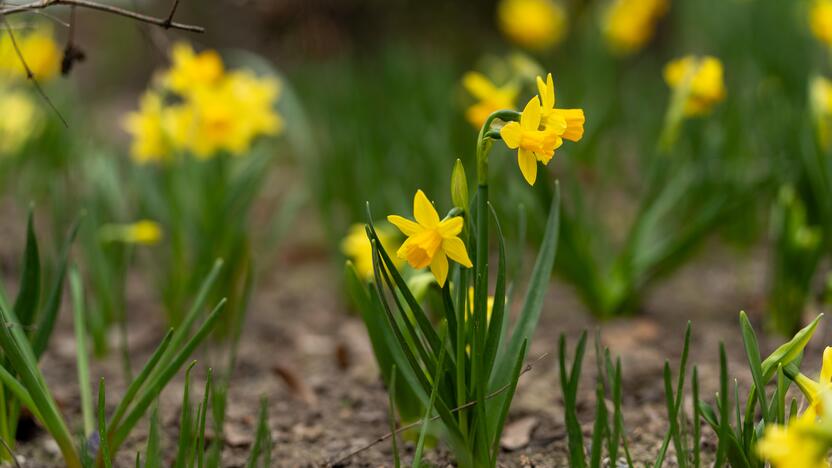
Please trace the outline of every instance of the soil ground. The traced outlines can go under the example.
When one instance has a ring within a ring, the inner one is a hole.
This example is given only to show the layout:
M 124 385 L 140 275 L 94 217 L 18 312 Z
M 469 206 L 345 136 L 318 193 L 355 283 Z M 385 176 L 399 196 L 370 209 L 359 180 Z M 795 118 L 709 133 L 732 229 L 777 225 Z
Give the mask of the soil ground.
M 350 313 L 339 288 L 339 271 L 325 253 L 298 240 L 289 242 L 261 275 L 241 344 L 238 365 L 230 392 L 224 466 L 243 466 L 253 435 L 260 396 L 268 397 L 275 467 L 320 467 L 388 432 L 387 401 L 360 318 Z M 731 372 L 747 390 L 749 380 L 737 322 L 737 311 L 745 309 L 757 325 L 765 302 L 765 251 L 756 250 L 740 255 L 720 245 L 710 245 L 698 259 L 650 292 L 640 316 L 603 323 L 593 322 L 571 290 L 556 280 L 552 285 L 529 356 L 530 362 L 548 352 L 520 381 L 508 424 L 517 448 L 501 452 L 499 466 L 566 466 L 566 439 L 555 357 L 558 333 L 566 333 L 571 348 L 582 330 L 600 328 L 603 344 L 623 361 L 625 423 L 631 451 L 638 467 L 653 460 L 666 429 L 662 374 L 665 359 L 669 359 L 675 375 L 686 321 L 693 320 L 691 363 L 698 366 L 703 398 L 712 399 L 718 383 L 718 342 L 725 341 Z M 41 367 L 70 421 L 81 421 L 71 322 L 65 309 L 55 337 Z M 129 296 L 129 342 L 134 365 L 144 363 L 163 334 L 162 315 L 141 287 L 132 287 Z M 61 466 L 56 446 L 43 431 L 35 429 L 16 449 L 24 467 Z M 176 439 L 182 387 L 181 374 L 160 397 L 160 416 L 165 429 L 162 445 L 172 454 Z M 92 381 L 106 377 L 110 411 L 126 386 L 118 357 L 114 352 L 109 358 L 93 362 Z M 594 396 L 594 354 L 589 346 L 581 389 L 581 417 L 587 431 L 591 430 Z M 344 462 L 341 466 L 368 467 L 392 466 L 391 445 L 384 441 Z M 118 456 L 117 466 L 132 466 L 136 450 L 145 450 L 146 424 L 136 430 Z M 822 324 L 807 353 L 806 368 L 815 370 L 822 346 L 829 341 L 829 323 Z M 209 356 L 202 354 L 195 372 L 193 402 L 199 396 Z M 451 466 L 451 456 L 441 447 L 428 453 L 426 460 L 437 466 Z M 709 428 L 703 427 L 705 452 L 713 453 L 713 438 Z M 763 352 L 769 352 L 778 342 L 769 338 L 763 340 Z M 406 463 L 414 447 L 407 445 L 403 450 Z M 671 450 L 667 466 L 676 465 Z

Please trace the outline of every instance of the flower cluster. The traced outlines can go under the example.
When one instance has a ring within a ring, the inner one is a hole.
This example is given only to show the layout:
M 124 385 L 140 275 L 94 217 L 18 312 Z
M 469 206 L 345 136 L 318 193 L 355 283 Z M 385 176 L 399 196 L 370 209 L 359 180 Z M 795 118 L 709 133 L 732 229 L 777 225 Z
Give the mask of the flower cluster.
M 694 116 L 705 114 L 717 103 L 723 100 L 726 94 L 723 73 L 723 67 L 720 60 L 711 56 L 698 57 L 689 55 L 669 62 L 664 69 L 664 79 L 671 88 L 676 89 L 687 87 L 687 96 L 684 109 L 685 115 Z
M 500 135 L 509 148 L 518 150 L 518 164 L 525 179 L 531 185 L 535 184 L 538 161 L 546 165 L 552 158 L 556 149 L 562 145 L 564 139 L 578 141 L 583 137 L 585 117 L 582 109 L 560 109 L 555 107 L 555 93 L 552 75 L 549 73 L 545 82 L 538 76 L 537 81 L 539 95 L 532 98 L 527 104 L 521 114 L 519 122 L 508 122 L 500 131 Z
M 0 156 L 13 155 L 19 152 L 25 143 L 42 130 L 44 122 L 44 115 L 32 93 L 20 89 L 27 79 L 26 72 L 9 34 L 2 34 L 0 38 L 0 113 L 3 117 L 0 121 Z M 29 29 L 20 30 L 15 32 L 14 38 L 18 47 L 34 77 L 41 83 L 53 78 L 57 75 L 60 67 L 61 53 L 58 45 L 53 37 L 53 31 L 48 25 L 38 24 Z
M 502 0 L 498 6 L 497 16 L 500 29 L 511 40 L 521 46 L 529 49 L 540 50 L 548 49 L 560 43 L 565 36 L 567 28 L 567 15 L 561 4 L 551 0 Z
M 214 51 L 195 53 L 188 44 L 180 43 L 174 46 L 171 54 L 172 66 L 157 77 L 155 86 L 141 97 L 139 110 L 128 115 L 124 126 L 133 138 L 131 153 L 134 160 L 140 163 L 167 161 L 177 154 L 186 153 L 201 159 L 208 159 L 222 152 L 237 156 L 246 154 L 257 137 L 277 135 L 283 129 L 283 121 L 274 109 L 280 90 L 276 79 L 269 77 L 259 77 L 249 70 L 226 70 L 220 56 Z
M 23 81 L 27 79 L 26 71 L 20 59 L 20 55 L 24 56 L 26 64 L 36 80 L 42 82 L 54 78 L 59 73 L 62 53 L 54 38 L 52 28 L 44 24 L 38 24 L 29 29 L 22 29 L 14 33 L 14 43 L 11 35 L 7 33 L 0 35 L 0 81 Z M 15 41 L 19 52 L 15 50 Z
M 603 17 L 602 30 L 609 47 L 613 52 L 620 54 L 630 54 L 638 51 L 651 39 L 654 33 L 657 21 L 664 15 L 668 8 L 668 0 L 613 0 L 607 8 Z
M 830 432 L 832 421 L 832 362 L 832 347 L 827 347 L 823 354 L 823 363 L 818 381 L 816 381 L 799 372 L 794 380 L 811 405 L 799 416 L 794 418 L 785 426 L 776 424 L 767 426 L 763 438 L 759 440 L 756 447 L 758 454 L 776 468 L 820 468 L 829 466 L 826 456 L 832 443 L 832 436 Z

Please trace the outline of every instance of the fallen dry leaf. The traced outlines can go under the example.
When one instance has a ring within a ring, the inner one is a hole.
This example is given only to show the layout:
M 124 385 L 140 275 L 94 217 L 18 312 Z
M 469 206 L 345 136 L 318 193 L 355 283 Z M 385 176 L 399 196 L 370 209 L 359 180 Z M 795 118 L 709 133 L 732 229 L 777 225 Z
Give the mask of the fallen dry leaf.
M 533 416 L 528 416 L 520 419 L 506 425 L 500 441 L 502 448 L 508 451 L 512 451 L 524 448 L 528 445 L 533 431 L 537 427 L 539 420 Z

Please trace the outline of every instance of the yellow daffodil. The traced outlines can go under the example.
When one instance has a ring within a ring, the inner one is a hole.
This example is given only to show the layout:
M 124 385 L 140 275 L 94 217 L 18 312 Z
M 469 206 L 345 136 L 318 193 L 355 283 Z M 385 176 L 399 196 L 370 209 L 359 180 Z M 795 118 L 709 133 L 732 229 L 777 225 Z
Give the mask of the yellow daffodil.
M 656 22 L 664 15 L 668 8 L 668 0 L 612 0 L 603 15 L 602 30 L 608 46 L 614 53 L 623 54 L 631 54 L 641 49 L 653 36 Z
M 138 111 L 128 114 L 124 121 L 124 128 L 132 136 L 131 153 L 133 160 L 139 163 L 158 161 L 166 159 L 171 150 L 169 138 L 166 132 L 164 123 L 167 119 L 167 112 L 163 105 L 161 96 L 156 92 L 148 91 L 141 97 Z
M 352 261 L 358 274 L 363 278 L 368 280 L 374 277 L 373 257 L 372 246 L 368 238 L 363 224 L 353 224 L 349 230 L 348 234 L 343 240 L 341 244 L 341 252 Z M 375 229 L 383 248 L 389 253 L 395 251 L 398 247 L 396 241 L 396 236 L 386 227 L 377 225 Z M 403 262 L 401 259 L 391 255 L 391 259 L 398 269 Z
M 577 142 L 582 138 L 584 131 L 585 116 L 583 109 L 559 109 L 555 108 L 556 101 L 552 73 L 548 73 L 545 83 L 539 75 L 536 79 L 541 103 L 541 120 L 544 128 L 549 128 L 559 131 L 563 128 L 561 136 L 565 139 Z
M 144 219 L 130 224 L 110 224 L 102 226 L 99 232 L 100 238 L 106 242 L 120 242 L 132 244 L 147 245 L 154 245 L 160 242 L 162 238 L 162 229 L 160 225 L 153 221 Z
M 832 47 L 832 0 L 814 0 L 809 12 L 809 23 L 811 31 L 816 38 L 826 45 Z
M 820 76 L 815 76 L 810 80 L 809 93 L 809 102 L 812 115 L 815 122 L 816 130 L 819 142 L 822 148 L 828 149 L 832 140 L 832 81 Z
M 557 45 L 565 36 L 567 28 L 567 15 L 561 4 L 552 0 L 503 0 L 499 3 L 497 13 L 499 26 L 502 32 L 511 40 L 519 45 L 530 49 L 543 50 Z
M 826 347 L 823 353 L 823 362 L 818 380 L 813 380 L 802 373 L 798 373 L 794 380 L 799 389 L 809 399 L 810 405 L 806 412 L 818 416 L 824 414 L 824 409 L 832 412 L 832 408 L 824 408 L 825 397 L 832 396 L 829 389 L 832 389 L 832 347 Z
M 161 89 L 150 90 L 142 97 L 139 110 L 128 115 L 124 126 L 133 138 L 131 154 L 134 160 L 141 163 L 167 161 L 173 154 L 184 152 L 201 159 L 209 159 L 222 151 L 237 156 L 246 155 L 257 137 L 278 135 L 283 129 L 283 121 L 274 108 L 280 92 L 278 81 L 270 77 L 260 77 L 247 70 L 225 71 L 221 60 L 216 52 L 208 51 L 197 54 L 187 45 L 177 44 L 172 52 L 173 66 L 158 79 Z M 161 97 L 169 93 L 177 97 L 166 102 Z
M 0 155 L 12 155 L 18 153 L 26 142 L 34 135 L 42 129 L 43 118 L 39 108 L 30 95 L 21 91 L 13 91 L 0 88 L 0 137 Z
M 528 102 L 521 115 L 520 122 L 509 122 L 501 128 L 500 135 L 510 149 L 518 149 L 518 165 L 526 181 L 531 185 L 535 183 L 537 172 L 537 161 L 547 164 L 553 156 L 555 149 L 561 146 L 562 142 L 561 136 L 566 128 L 566 122 L 562 121 L 557 128 L 548 128 L 540 129 L 542 114 L 540 100 L 535 96 Z
M 830 464 L 826 461 L 827 445 L 812 432 L 817 423 L 815 414 L 808 411 L 793 420 L 786 426 L 776 425 L 770 425 L 766 427 L 763 438 L 758 441 L 756 449 L 760 457 L 770 462 L 773 468 L 826 468 Z
M 31 31 L 15 31 L 14 37 L 17 43 L 20 53 L 36 79 L 42 82 L 52 78 L 58 74 L 63 53 L 54 39 L 52 28 L 44 24 L 35 26 Z M 27 76 L 11 38 L 5 30 L 0 37 L 0 78 L 12 80 L 25 80 Z
M 519 89 L 517 85 L 512 82 L 500 87 L 497 86 L 481 73 L 472 71 L 467 73 L 463 76 L 462 83 L 465 88 L 478 102 L 469 107 L 466 112 L 466 118 L 475 128 L 479 129 L 490 114 L 498 110 L 514 108 Z
M 684 111 L 685 115 L 690 116 L 701 115 L 710 111 L 713 106 L 724 99 L 726 94 L 723 75 L 723 67 L 720 60 L 711 56 L 697 57 L 689 55 L 672 61 L 664 67 L 664 78 L 667 84 L 674 90 L 683 86 L 688 86 L 687 95 Z
M 463 229 L 464 221 L 462 217 L 456 216 L 444 220 L 440 220 L 438 213 L 422 191 L 418 190 L 415 195 L 413 213 L 415 221 L 396 215 L 391 215 L 387 218 L 389 222 L 397 227 L 408 237 L 397 252 L 398 257 L 407 261 L 411 267 L 418 269 L 425 268 L 429 266 L 439 285 L 443 287 L 446 281 L 449 268 L 448 258 L 468 268 L 472 267 L 464 242 L 458 236 Z
M 211 86 L 217 84 L 224 75 L 224 66 L 221 58 L 217 52 L 212 50 L 207 50 L 197 54 L 189 44 L 182 42 L 177 42 L 171 49 L 171 68 L 161 75 L 160 80 L 163 86 L 179 94 L 187 94 L 203 86 Z

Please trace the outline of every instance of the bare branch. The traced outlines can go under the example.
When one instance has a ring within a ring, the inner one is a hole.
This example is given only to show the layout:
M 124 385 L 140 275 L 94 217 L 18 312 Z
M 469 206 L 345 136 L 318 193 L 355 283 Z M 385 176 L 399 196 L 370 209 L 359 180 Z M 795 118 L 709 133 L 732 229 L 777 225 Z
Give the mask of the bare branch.
M 355 450 L 337 459 L 326 464 L 326 466 L 331 467 L 339 466 L 354 456 L 390 438 L 395 434 L 398 434 L 409 429 L 420 426 L 425 423 L 434 421 L 440 419 L 439 415 L 430 418 L 419 420 L 398 428 L 394 432 L 390 432 Z M 499 395 L 511 387 L 512 383 L 507 383 L 486 396 L 484 400 L 489 400 Z M 517 377 L 521 376 L 532 370 L 534 365 L 549 355 L 545 353 L 526 366 Z M 451 413 L 456 413 L 462 410 L 476 405 L 477 401 L 474 400 L 450 410 Z
M 37 92 L 46 103 L 54 112 L 62 122 L 64 126 L 68 128 L 68 124 L 64 117 L 51 100 L 42 89 L 26 61 L 21 52 L 14 34 L 9 24 L 5 14 L 4 15 L 0 9 L 0 18 L 8 32 L 11 43 L 18 58 L 25 71 L 27 79 L 30 81 Z
M 6 16 L 26 12 L 42 10 L 51 7 L 60 5 L 73 6 L 104 12 L 159 26 L 166 29 L 175 29 L 199 33 L 203 33 L 206 30 L 200 26 L 175 22 L 172 19 L 180 0 L 175 0 L 168 18 L 160 18 L 139 13 L 115 6 L 99 3 L 89 0 L 39 0 L 19 5 L 7 6 L 0 9 L 0 16 Z

